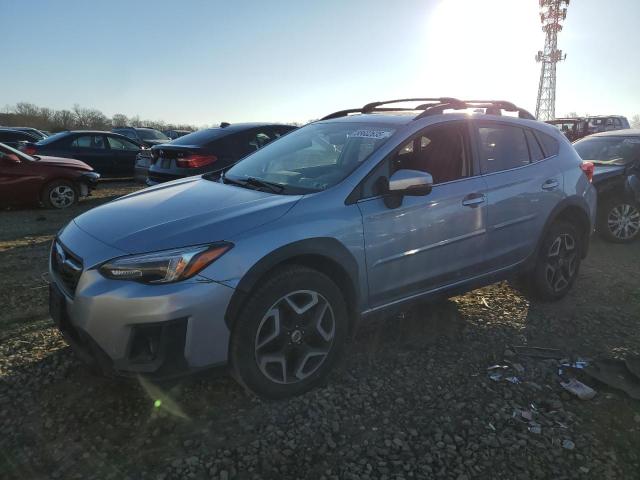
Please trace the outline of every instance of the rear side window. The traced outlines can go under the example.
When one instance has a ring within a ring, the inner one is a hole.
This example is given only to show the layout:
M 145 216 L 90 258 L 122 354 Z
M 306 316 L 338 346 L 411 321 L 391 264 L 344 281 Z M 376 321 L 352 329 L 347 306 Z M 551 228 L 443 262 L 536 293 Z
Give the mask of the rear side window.
M 535 135 L 539 142 L 542 148 L 545 158 L 557 155 L 559 152 L 559 144 L 558 140 L 547 134 L 535 130 Z
M 204 129 L 179 137 L 171 142 L 172 145 L 186 145 L 203 146 L 228 134 L 227 130 L 223 128 L 207 128 L 209 129 Z
M 540 146 L 537 140 L 533 134 L 530 130 L 526 130 L 525 134 L 529 148 L 530 157 L 532 162 L 536 162 L 544 159 L 544 155 Z
M 104 139 L 102 135 L 85 135 L 77 137 L 72 143 L 71 146 L 77 148 L 85 148 L 102 149 L 106 148 L 104 143 Z
M 114 150 L 129 151 L 136 151 L 140 150 L 140 147 L 133 143 L 125 139 L 108 136 L 107 139 L 110 149 Z
M 495 124 L 490 126 L 479 126 L 478 131 L 480 146 L 480 158 L 481 170 L 483 174 L 492 173 L 524 166 L 530 164 L 529 152 L 524 130 L 521 128 L 508 125 Z

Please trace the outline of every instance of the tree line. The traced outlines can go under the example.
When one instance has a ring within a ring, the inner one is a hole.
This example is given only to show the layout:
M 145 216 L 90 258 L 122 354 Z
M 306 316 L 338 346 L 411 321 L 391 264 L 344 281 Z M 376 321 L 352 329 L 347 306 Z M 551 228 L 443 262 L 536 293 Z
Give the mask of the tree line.
M 12 106 L 7 106 L 0 115 L 0 126 L 11 127 L 15 126 L 30 127 L 55 133 L 59 131 L 83 129 L 94 130 L 110 130 L 115 127 L 123 126 L 148 127 L 164 130 L 171 129 L 197 130 L 196 125 L 169 123 L 163 121 L 143 120 L 138 115 L 131 117 L 119 113 L 114 115 L 110 118 L 99 110 L 95 109 L 82 107 L 77 104 L 70 110 L 66 109 L 58 110 L 39 106 L 26 102 L 20 102 Z

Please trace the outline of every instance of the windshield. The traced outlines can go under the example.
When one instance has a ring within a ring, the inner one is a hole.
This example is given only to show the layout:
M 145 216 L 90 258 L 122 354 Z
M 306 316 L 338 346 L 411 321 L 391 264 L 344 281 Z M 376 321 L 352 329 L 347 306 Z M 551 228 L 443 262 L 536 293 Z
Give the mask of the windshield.
M 640 137 L 594 137 L 586 139 L 580 140 L 573 145 L 582 159 L 600 163 L 618 165 L 624 165 L 640 159 Z
M 2 157 L 4 153 L 5 154 L 12 153 L 16 154 L 19 158 L 30 161 L 34 161 L 37 159 L 24 153 L 3 143 L 0 143 L 0 157 Z
M 166 135 L 161 132 L 157 130 L 151 129 L 138 129 L 137 132 L 140 138 L 144 140 L 171 140 Z
M 282 193 L 306 193 L 324 190 L 338 183 L 348 176 L 352 171 L 375 151 L 396 131 L 391 127 L 351 123 L 319 123 L 309 125 L 291 133 L 257 151 L 236 165 L 227 172 L 226 177 L 232 180 L 239 180 L 250 178 L 277 184 L 283 187 Z

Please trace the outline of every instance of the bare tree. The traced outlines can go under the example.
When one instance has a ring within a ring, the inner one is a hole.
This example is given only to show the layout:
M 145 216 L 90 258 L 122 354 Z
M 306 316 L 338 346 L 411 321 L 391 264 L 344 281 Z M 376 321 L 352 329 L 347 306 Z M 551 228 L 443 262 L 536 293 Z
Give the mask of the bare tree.
M 638 114 L 637 114 L 633 116 L 631 120 L 631 127 L 640 129 L 640 115 Z
M 113 127 L 117 127 L 126 126 L 128 125 L 128 119 L 126 115 L 117 113 L 119 114 L 114 114 L 111 121 Z

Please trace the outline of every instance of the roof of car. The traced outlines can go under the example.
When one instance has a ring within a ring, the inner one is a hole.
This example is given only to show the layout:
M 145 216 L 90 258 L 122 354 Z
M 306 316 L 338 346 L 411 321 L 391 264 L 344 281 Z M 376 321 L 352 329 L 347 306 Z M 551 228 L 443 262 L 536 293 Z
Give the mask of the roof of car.
M 589 115 L 585 118 L 626 118 L 625 116 L 621 115 Z
M 598 133 L 591 135 L 591 137 L 631 137 L 640 136 L 640 129 L 624 129 L 620 130 L 607 131 Z

